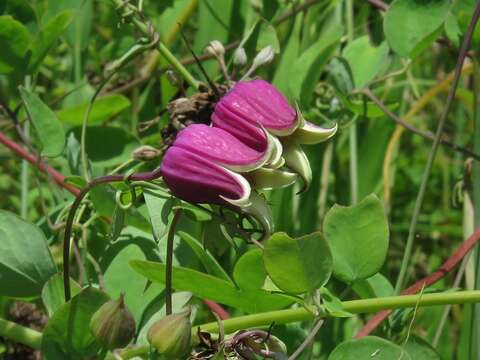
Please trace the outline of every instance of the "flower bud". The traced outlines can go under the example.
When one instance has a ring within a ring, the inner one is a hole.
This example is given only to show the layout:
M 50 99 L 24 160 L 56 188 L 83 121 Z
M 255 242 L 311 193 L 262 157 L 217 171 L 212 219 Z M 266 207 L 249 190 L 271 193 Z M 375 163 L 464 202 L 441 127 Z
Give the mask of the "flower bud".
M 212 55 L 218 58 L 221 57 L 223 57 L 225 53 L 225 49 L 221 42 L 217 40 L 214 40 L 210 42 L 210 43 L 206 48 L 205 50 L 207 53 Z
M 255 57 L 253 61 L 253 65 L 256 69 L 257 68 L 271 62 L 273 60 L 274 56 L 274 51 L 273 49 L 270 45 L 266 47 L 260 50 L 260 51 Z
M 233 56 L 233 64 L 237 67 L 244 67 L 247 62 L 247 56 L 244 48 L 242 47 L 240 47 L 236 49 Z
M 148 161 L 153 160 L 158 158 L 161 154 L 160 150 L 148 145 L 143 145 L 134 150 L 132 154 L 133 159 L 140 161 Z
M 101 346 L 110 350 L 125 347 L 134 337 L 136 328 L 134 319 L 132 315 L 126 307 L 124 303 L 124 297 L 122 293 L 117 300 L 111 300 L 102 305 L 93 315 L 90 321 L 90 330 L 98 342 Z
M 153 324 L 149 329 L 147 337 L 150 344 L 162 355 L 168 358 L 183 359 L 186 354 L 188 354 L 191 349 L 191 332 L 190 309 L 180 313 L 166 316 Z

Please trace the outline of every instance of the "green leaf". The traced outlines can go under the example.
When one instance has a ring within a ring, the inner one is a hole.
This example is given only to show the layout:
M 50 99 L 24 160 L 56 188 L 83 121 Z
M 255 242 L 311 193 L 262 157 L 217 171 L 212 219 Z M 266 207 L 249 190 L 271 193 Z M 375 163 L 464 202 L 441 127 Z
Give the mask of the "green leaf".
M 300 47 L 300 41 L 301 35 L 303 14 L 299 13 L 295 18 L 295 21 L 293 29 L 286 45 L 283 51 L 279 55 L 281 57 L 276 67 L 272 82 L 279 90 L 289 97 L 290 97 L 289 88 L 289 77 L 292 65 L 297 59 Z
M 384 42 L 377 47 L 373 46 L 370 42 L 368 35 L 359 38 L 348 44 L 343 51 L 343 56 L 348 62 L 352 71 L 354 80 L 355 88 L 362 88 L 375 78 L 380 71 L 385 68 L 385 64 L 388 53 L 388 46 L 386 42 Z
M 48 247 L 46 238 L 40 229 L 35 225 L 29 223 L 14 214 L 0 209 L 0 271 L 1 275 L 0 288 L 0 295 L 14 297 L 28 297 L 40 295 L 43 286 L 51 276 L 57 272 L 56 266 Z
M 340 93 L 338 93 L 339 98 L 344 106 L 354 113 L 363 116 L 366 112 L 366 117 L 371 118 L 382 117 L 386 116 L 382 109 L 372 102 L 366 101 L 366 111 L 365 113 L 364 102 L 357 100 L 352 100 L 345 96 Z M 390 103 L 392 104 L 387 104 L 387 108 L 392 111 L 398 107 L 399 103 Z
M 229 276 L 209 251 L 203 248 L 202 244 L 199 241 L 189 234 L 179 230 L 178 234 L 183 241 L 186 242 L 198 258 L 209 274 L 229 282 L 232 283 L 232 281 Z
M 130 159 L 132 153 L 140 144 L 136 138 L 130 133 L 120 127 L 108 126 L 90 126 L 87 128 L 86 139 L 86 150 L 88 157 L 95 165 L 103 167 L 114 166 L 122 163 Z M 73 132 L 79 141 L 81 137 L 81 127 L 74 127 Z
M 327 243 L 319 232 L 293 239 L 285 233 L 275 233 L 266 241 L 263 257 L 266 270 L 271 279 L 279 288 L 288 293 L 298 294 L 314 290 L 321 287 L 327 282 L 331 275 L 332 269 L 332 256 Z
M 19 87 L 20 93 L 29 117 L 34 126 L 42 145 L 41 156 L 54 157 L 61 155 L 66 143 L 66 138 L 63 126 L 59 121 L 53 111 L 35 94 L 22 87 Z
M 47 11 L 41 21 L 47 21 L 66 10 L 72 11 L 74 14 L 74 19 L 67 28 L 64 34 L 66 40 L 72 48 L 78 47 L 81 51 L 87 47 L 90 35 L 92 25 L 93 9 L 93 0 L 87 0 L 80 1 L 76 0 L 63 0 L 61 1 L 49 1 Z
M 352 317 L 352 314 L 344 310 L 341 300 L 333 294 L 325 287 L 320 288 L 320 293 L 323 305 L 326 312 L 330 315 L 334 317 Z
M 91 287 L 84 290 L 74 297 L 68 303 L 64 303 L 52 316 L 43 332 L 42 343 L 42 354 L 45 360 L 72 359 L 82 359 L 94 356 L 99 349 L 99 347 L 89 329 L 89 323 L 91 318 L 95 311 L 109 299 L 107 295 L 94 288 Z
M 412 359 L 431 360 L 440 360 L 441 358 L 438 352 L 428 343 L 424 340 L 417 336 L 411 336 L 408 341 L 404 346 L 404 350 L 409 354 Z
M 96 100 L 92 108 L 88 122 L 89 125 L 93 125 L 100 124 L 114 117 L 123 111 L 130 107 L 130 101 L 124 95 L 114 94 L 101 97 Z M 71 107 L 65 108 L 57 112 L 58 118 L 64 123 L 72 125 L 82 125 L 84 117 L 89 105 L 89 102 L 83 104 Z
M 24 67 L 25 61 L 24 57 L 28 48 L 30 41 L 30 35 L 28 29 L 23 25 L 8 15 L 0 16 L 0 43 L 2 47 L 0 54 L 0 74 L 6 74 Z
M 253 249 L 243 254 L 236 263 L 234 268 L 233 275 L 235 281 L 239 288 L 244 289 L 260 289 L 264 284 L 267 274 L 263 262 L 263 252 L 259 249 Z
M 346 59 L 339 57 L 334 57 L 331 61 L 329 65 L 329 74 L 333 81 L 333 84 L 339 92 L 343 95 L 348 95 L 354 88 L 354 81 L 351 67 L 350 66 Z
M 45 284 L 42 289 L 41 295 L 43 303 L 47 311 L 48 316 L 51 317 L 65 302 L 63 277 L 63 273 L 57 273 L 52 276 Z M 76 282 L 72 279 L 70 279 L 70 285 L 72 296 L 77 295 L 81 290 L 81 286 Z
M 379 273 L 378 273 L 366 279 L 359 280 L 354 283 L 352 287 L 353 291 L 357 294 L 362 298 L 374 298 L 390 296 L 394 295 L 394 289 L 392 285 L 386 277 Z
M 260 50 L 268 46 L 272 47 L 275 53 L 280 53 L 280 45 L 274 25 L 273 26 L 266 21 L 261 23 L 260 27 L 259 34 L 257 41 L 256 50 Z
M 386 258 L 389 240 L 389 229 L 382 203 L 375 195 L 370 195 L 357 204 L 349 207 L 334 205 L 325 216 L 323 228 L 325 237 L 329 244 L 333 255 L 333 271 L 335 276 L 346 283 L 351 283 L 372 276 L 380 270 Z
M 12 16 L 30 29 L 32 28 L 37 21 L 37 16 L 32 6 L 28 0 L 3 0 L 4 4 L 6 1 L 6 13 Z
M 168 194 L 161 191 L 155 191 L 151 189 L 144 189 L 144 194 L 145 202 L 147 206 L 148 212 L 153 229 L 155 233 L 155 236 L 158 241 L 162 239 L 166 235 L 168 231 L 168 225 L 171 221 L 173 217 L 173 213 L 172 209 L 175 201 L 173 197 Z
M 386 38 L 390 46 L 395 52 L 404 57 L 413 57 L 431 44 L 435 40 L 436 36 L 432 36 L 443 24 L 447 16 L 451 5 L 449 0 L 426 0 L 422 1 L 414 0 L 396 0 L 389 8 L 384 19 L 384 30 Z
M 146 282 L 145 278 L 132 269 L 129 265 L 130 260 L 145 260 L 146 258 L 142 249 L 136 243 L 127 243 L 116 252 L 111 261 L 107 266 L 104 273 L 105 290 L 111 299 L 115 299 L 119 297 L 121 293 L 125 293 L 125 303 L 133 315 L 137 323 L 140 321 L 142 313 L 151 299 L 142 296 L 146 287 Z M 103 267 L 106 265 L 102 263 Z
M 409 354 L 399 346 L 379 337 L 370 336 L 355 340 L 349 340 L 344 342 L 335 348 L 333 352 L 329 355 L 328 360 L 361 360 L 365 359 L 384 360 L 400 359 L 407 360 L 412 360 Z
M 291 67 L 290 75 L 290 93 L 293 98 L 300 100 L 301 104 L 306 107 L 310 104 L 315 86 L 324 68 L 337 46 L 344 30 L 340 27 L 335 27 L 324 34 L 304 52 L 300 56 Z
M 178 291 L 189 291 L 201 298 L 206 299 L 210 299 L 219 303 L 235 307 L 249 313 L 274 310 L 284 308 L 294 301 L 285 295 L 270 293 L 264 290 L 237 290 L 234 285 L 222 279 L 187 268 L 179 267 L 173 267 L 173 288 Z M 129 263 L 133 269 L 152 281 L 164 284 L 165 280 L 165 264 L 156 262 L 134 260 Z
M 62 35 L 72 19 L 72 12 L 68 11 L 63 11 L 50 20 L 40 29 L 30 46 L 30 50 L 33 52 L 29 62 L 28 69 L 28 73 L 34 73 L 41 63 L 58 38 Z

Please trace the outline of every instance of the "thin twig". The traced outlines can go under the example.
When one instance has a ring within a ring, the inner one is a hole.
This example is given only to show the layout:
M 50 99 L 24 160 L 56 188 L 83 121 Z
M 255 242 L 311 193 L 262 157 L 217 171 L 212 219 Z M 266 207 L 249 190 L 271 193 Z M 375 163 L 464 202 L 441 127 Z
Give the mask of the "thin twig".
M 314 339 L 316 335 L 322 326 L 324 322 L 324 320 L 323 319 L 319 319 L 308 335 L 303 342 L 288 359 L 289 360 L 295 360 L 305 349 Z
M 424 138 L 435 142 L 435 135 L 428 131 L 424 131 L 416 127 L 398 116 L 394 113 L 376 96 L 373 93 L 369 88 L 364 88 L 358 92 L 365 95 L 372 101 L 391 119 L 399 125 L 412 132 L 423 137 Z M 476 160 L 480 161 L 480 155 L 476 153 L 469 149 L 444 139 L 440 139 L 440 143 L 449 147 L 454 150 L 471 157 Z
M 476 7 L 471 19 L 469 26 L 461 47 L 455 69 L 454 78 L 448 94 L 444 110 L 438 124 L 437 128 L 422 179 L 420 187 L 415 204 L 408 235 L 401 267 L 395 288 L 395 294 L 398 294 L 403 287 L 405 280 L 408 266 L 410 261 L 418 218 L 422 207 L 427 185 L 438 147 L 441 142 L 441 138 L 446 121 L 452 104 L 454 99 L 465 59 L 470 46 L 476 24 L 480 15 L 480 1 L 477 1 Z
M 165 307 L 166 315 L 172 314 L 172 295 L 173 291 L 172 287 L 173 267 L 173 257 L 174 237 L 178 223 L 180 219 L 183 212 L 181 208 L 177 208 L 174 212 L 174 215 L 170 226 L 167 241 L 166 258 L 165 267 L 166 265 L 165 278 Z
M 389 5 L 380 0 L 368 0 L 370 3 L 372 5 L 379 9 L 379 10 L 386 11 L 389 9 Z
M 39 162 L 37 156 L 33 154 L 11 139 L 6 136 L 3 132 L 0 132 L 0 142 L 13 152 L 22 158 L 26 160 L 31 164 L 37 168 L 42 172 L 52 177 L 53 180 L 60 186 L 68 191 L 74 195 L 78 195 L 81 191 L 79 189 L 65 182 L 65 178 L 63 175 L 43 161 Z

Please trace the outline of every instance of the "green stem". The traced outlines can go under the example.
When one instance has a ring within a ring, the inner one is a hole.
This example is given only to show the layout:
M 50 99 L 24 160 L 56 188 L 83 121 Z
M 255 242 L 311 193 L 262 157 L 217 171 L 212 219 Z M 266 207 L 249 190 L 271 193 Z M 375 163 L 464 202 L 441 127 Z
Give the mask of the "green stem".
M 451 304 L 459 304 L 480 302 L 480 291 L 462 291 L 460 292 L 436 293 L 431 294 L 396 296 L 346 301 L 342 302 L 343 310 L 354 314 L 375 312 L 383 310 L 389 310 L 414 307 L 417 305 L 422 307 L 429 306 Z M 303 308 L 297 308 L 260 313 L 228 319 L 223 321 L 223 325 L 226 333 L 230 333 L 238 330 L 247 328 L 269 326 L 273 321 L 276 324 L 284 324 L 294 322 L 310 320 L 315 319 L 315 312 Z M 196 328 L 200 327 L 202 331 L 214 332 L 218 330 L 218 323 L 212 322 L 202 325 L 194 327 Z
M 22 326 L 10 321 L 0 318 L 0 337 L 17 342 L 38 350 L 41 348 L 42 334 L 39 332 L 29 328 Z
M 454 99 L 461 75 L 463 64 L 470 46 L 474 30 L 480 14 L 480 2 L 478 2 L 471 20 L 460 50 L 452 82 L 445 105 L 445 107 L 437 126 L 434 139 L 425 168 L 415 204 L 414 210 L 412 216 L 400 270 L 395 289 L 395 294 L 399 294 L 405 284 L 407 271 L 412 253 L 413 247 L 413 242 L 415 237 L 416 227 L 422 206 L 428 183 L 431 171 L 441 139 L 444 127 L 452 104 Z
M 480 302 L 480 290 L 469 291 L 399 296 L 347 301 L 342 302 L 343 310 L 355 314 L 376 312 L 382 310 L 389 310 L 414 307 L 418 305 L 420 307 L 453 304 L 462 304 Z M 269 326 L 274 321 L 276 325 L 315 319 L 315 313 L 304 308 L 289 309 L 267 312 L 249 315 L 228 319 L 223 321 L 223 325 L 226 333 L 231 333 L 241 329 Z M 41 349 L 42 334 L 34 330 L 0 318 L 0 337 L 24 344 L 34 349 Z M 148 353 L 149 346 L 142 346 L 137 348 L 132 348 L 122 351 L 120 355 L 125 359 Z M 197 326 L 194 326 L 192 330 L 196 333 L 199 327 L 202 331 L 214 332 L 218 332 L 218 322 L 213 322 Z M 114 359 L 111 355 L 107 359 Z
M 480 302 L 480 291 L 461 291 L 455 292 L 397 296 L 367 299 L 346 301 L 342 302 L 342 309 L 353 314 L 367 313 L 371 313 L 383 310 L 391 310 L 405 308 L 410 308 L 431 306 L 453 304 L 462 304 Z M 222 323 L 225 333 L 232 333 L 239 330 L 251 328 L 266 327 L 270 326 L 273 322 L 277 325 L 303 321 L 312 320 L 319 317 L 315 314 L 314 309 L 309 310 L 304 307 L 266 312 L 232 318 L 222 321 Z M 142 354 L 147 354 L 150 346 L 142 346 L 136 348 L 123 350 L 120 354 L 122 359 L 126 360 Z M 214 333 L 218 332 L 218 322 L 205 323 L 207 324 L 197 325 L 192 327 L 192 333 L 196 335 L 199 328 L 203 331 Z M 107 360 L 113 360 L 114 356 L 108 356 Z M 326 313 L 321 316 L 328 317 Z
M 195 89 L 198 90 L 201 83 L 193 77 L 190 73 L 183 65 L 170 51 L 164 44 L 163 42 L 159 41 L 157 45 L 157 48 L 160 53 L 170 64 L 184 79 L 187 83 Z M 132 17 L 132 22 L 143 35 L 150 37 L 153 29 L 151 23 L 149 27 L 145 21 L 135 16 Z M 118 8 L 124 7 L 125 5 L 123 0 L 112 0 L 113 4 Z
M 473 78 L 474 110 L 474 132 L 473 136 L 474 142 L 474 151 L 480 151 L 480 75 L 480 64 L 477 58 L 473 58 Z M 480 307 L 478 304 L 473 306 L 473 315 L 471 318 L 472 324 L 470 341 L 471 357 L 473 359 L 478 359 L 480 355 L 480 346 L 479 342 L 480 336 L 480 328 L 478 322 L 480 318 Z M 474 216 L 474 227 L 479 229 L 480 225 L 480 163 L 476 161 L 473 164 L 473 194 Z M 477 245 L 474 252 L 475 276 L 475 289 L 480 289 L 480 247 Z
M 355 116 L 350 126 L 349 131 L 349 160 L 350 182 L 350 189 L 351 203 L 355 205 L 358 201 L 358 172 L 357 139 L 357 130 L 356 121 L 357 117 Z M 345 5 L 345 13 L 347 29 L 347 38 L 349 43 L 354 40 L 354 7 L 353 0 L 346 0 Z
M 182 209 L 180 208 L 175 210 L 172 222 L 169 231 L 167 241 L 166 258 L 165 267 L 166 265 L 165 280 L 165 309 L 166 315 L 172 315 L 172 297 L 173 289 L 172 285 L 173 265 L 173 261 L 174 239 L 175 233 L 177 226 L 182 214 Z

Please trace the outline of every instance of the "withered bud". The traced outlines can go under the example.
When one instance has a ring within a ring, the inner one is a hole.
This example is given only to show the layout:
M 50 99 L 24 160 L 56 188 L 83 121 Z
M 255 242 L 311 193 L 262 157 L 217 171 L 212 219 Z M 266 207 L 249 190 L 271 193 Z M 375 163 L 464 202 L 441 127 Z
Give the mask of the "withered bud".
M 150 344 L 157 350 L 159 354 L 163 355 L 168 358 L 183 359 L 191 350 L 191 329 L 190 314 L 191 310 L 187 309 L 186 311 L 176 314 L 168 315 L 154 323 L 150 328 L 148 332 L 147 338 Z
M 134 337 L 136 328 L 134 319 L 131 313 L 126 307 L 124 303 L 124 297 L 122 293 L 117 300 L 111 300 L 102 305 L 93 315 L 90 321 L 90 330 L 98 342 L 101 346 L 110 350 L 125 347 Z
M 140 161 L 148 161 L 156 159 L 161 155 L 161 151 L 151 146 L 147 145 L 143 145 L 134 150 L 132 154 L 133 159 Z

